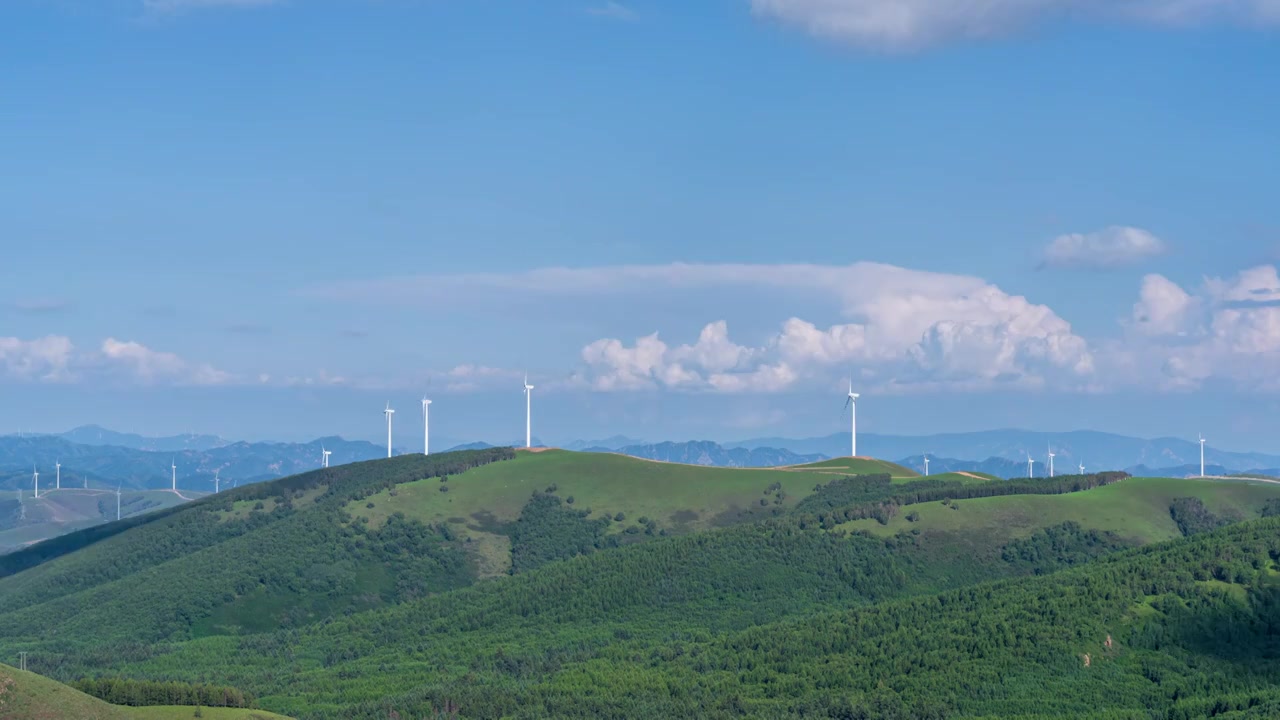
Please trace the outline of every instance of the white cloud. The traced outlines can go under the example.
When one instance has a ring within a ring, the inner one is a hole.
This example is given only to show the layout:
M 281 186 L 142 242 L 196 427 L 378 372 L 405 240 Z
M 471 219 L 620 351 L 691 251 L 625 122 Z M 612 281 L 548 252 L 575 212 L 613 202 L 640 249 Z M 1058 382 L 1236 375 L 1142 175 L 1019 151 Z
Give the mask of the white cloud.
M 1050 242 L 1043 252 L 1043 263 L 1050 267 L 1102 269 L 1130 265 L 1165 253 L 1168 249 L 1162 240 L 1146 230 L 1132 227 L 1112 226 L 1100 231 L 1086 234 L 1068 234 L 1059 236 Z
M 1219 22 L 1250 24 L 1274 24 L 1280 22 L 1280 1 L 1276 0 L 750 0 L 755 14 L 801 29 L 813 35 L 864 47 L 892 50 L 915 49 L 956 40 L 973 40 L 1005 35 L 1044 21 L 1067 18 L 1074 19 L 1119 20 L 1159 26 L 1191 26 Z
M 168 383 L 183 385 L 218 385 L 231 383 L 235 380 L 231 374 L 216 369 L 207 364 L 193 364 L 172 353 L 153 350 L 142 344 L 131 341 L 121 341 L 108 337 L 101 345 L 101 354 L 107 365 L 125 370 L 132 378 L 145 384 Z
M 0 337 L 0 375 L 17 380 L 55 382 L 69 380 L 71 376 L 70 366 L 73 360 L 74 346 L 69 337 L 50 335 L 40 338 L 25 340 L 14 337 Z
M 733 343 L 724 321 L 708 323 L 694 344 L 670 347 L 655 333 L 626 344 L 618 338 L 603 338 L 587 344 L 581 354 L 588 371 L 579 381 L 600 390 L 624 390 L 659 386 L 686 389 L 775 390 L 838 369 L 842 375 L 854 364 L 887 381 L 923 380 L 926 375 L 1004 383 L 1017 376 L 1085 376 L 1093 363 L 1086 342 L 1072 333 L 1071 325 L 1047 308 L 1009 294 L 977 277 L 914 270 L 864 261 L 845 266 L 810 265 L 684 264 L 582 268 L 547 268 L 521 272 L 407 277 L 349 284 L 313 293 L 340 299 L 414 304 L 447 295 L 455 304 L 470 295 L 510 295 L 513 302 L 533 294 L 578 298 L 617 294 L 651 295 L 655 290 L 744 289 L 756 292 L 765 289 L 830 299 L 850 322 L 821 327 L 810 321 L 791 317 L 771 339 L 756 348 Z
M 1193 389 L 1212 379 L 1227 380 L 1243 390 L 1280 391 L 1280 376 L 1274 370 L 1280 366 L 1280 279 L 1274 266 L 1266 265 L 1244 270 L 1231 278 L 1209 278 L 1198 296 L 1188 292 L 1166 278 L 1156 275 L 1145 277 L 1140 297 L 1133 310 L 1135 335 L 1124 348 L 1112 348 L 1107 360 L 1126 373 L 1125 380 L 1139 385 L 1155 383 L 1159 387 Z
M 1158 274 L 1149 274 L 1143 278 L 1139 300 L 1133 308 L 1131 326 L 1140 334 L 1151 336 L 1174 335 L 1185 335 L 1189 330 L 1197 304 L 1195 299 L 1178 285 Z
M 707 324 L 695 344 L 671 349 L 654 334 L 637 340 L 631 347 L 616 339 L 600 339 L 587 346 L 582 354 L 592 386 L 601 390 L 619 390 L 661 386 L 729 392 L 775 392 L 802 382 L 858 370 L 858 376 L 868 382 L 900 387 L 913 382 L 950 382 L 967 387 L 1015 382 L 1042 384 L 1050 378 L 1080 384 L 1093 372 L 1094 361 L 1086 340 L 1075 335 L 1070 325 L 1048 308 L 1008 294 L 976 278 L 915 271 L 884 265 L 861 264 L 844 268 L 809 267 L 807 287 L 822 286 L 840 302 L 842 312 L 857 321 L 823 328 L 801 318 L 789 318 L 775 335 L 759 347 L 744 347 L 731 341 L 725 321 Z M 740 275 L 762 279 L 769 284 L 790 283 L 794 266 L 769 274 L 737 266 Z M 720 282 L 726 269 L 708 266 L 708 282 Z

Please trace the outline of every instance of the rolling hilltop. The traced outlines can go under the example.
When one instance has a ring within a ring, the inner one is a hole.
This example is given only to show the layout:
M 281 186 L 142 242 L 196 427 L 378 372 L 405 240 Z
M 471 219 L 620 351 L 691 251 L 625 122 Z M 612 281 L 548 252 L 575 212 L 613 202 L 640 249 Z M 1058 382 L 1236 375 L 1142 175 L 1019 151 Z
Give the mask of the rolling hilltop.
M 782 469 L 713 468 L 642 460 L 615 454 L 495 449 L 356 463 L 244 487 L 177 507 L 77 532 L 0 558 L 0 642 L 31 653 L 32 668 L 65 682 L 96 675 L 227 684 L 253 693 L 267 709 L 306 718 L 421 716 L 452 707 L 463 717 L 608 717 L 877 716 L 876 706 L 905 716 L 1086 715 L 1092 711 L 1196 710 L 1201 702 L 1263 707 L 1280 699 L 1263 691 L 1280 677 L 1270 647 L 1280 520 L 1256 518 L 1280 514 L 1280 483 L 1172 480 L 1108 474 L 1008 482 L 960 473 L 923 478 L 889 462 L 847 458 Z M 1229 617 L 1230 646 L 1195 630 Z M 1148 679 L 1154 662 L 1164 684 Z

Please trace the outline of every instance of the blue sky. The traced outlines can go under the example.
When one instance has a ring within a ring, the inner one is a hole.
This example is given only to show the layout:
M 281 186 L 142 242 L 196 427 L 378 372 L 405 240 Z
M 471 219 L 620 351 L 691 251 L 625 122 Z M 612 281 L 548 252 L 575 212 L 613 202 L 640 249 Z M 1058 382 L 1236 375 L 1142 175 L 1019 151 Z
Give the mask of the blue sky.
M 864 395 L 859 418 L 865 430 L 910 434 L 1010 426 L 1049 430 L 1090 428 L 1144 435 L 1209 433 L 1225 446 L 1276 451 L 1280 348 L 1280 209 L 1280 86 L 1266 69 L 1280 66 L 1280 10 L 1272 0 L 1047 0 L 1039 3 L 987 0 L 978 16 L 957 0 L 721 0 L 713 3 L 459 2 L 420 0 L 12 0 L 0 6 L 0 157 L 0 431 L 55 430 L 90 422 L 150 433 L 196 430 L 234 437 L 294 439 L 334 433 L 377 439 L 387 399 L 400 408 L 397 435 L 413 442 L 417 398 L 432 393 L 434 434 L 450 439 L 514 440 L 524 429 L 520 374 L 527 368 L 535 383 L 536 434 L 550 442 L 620 433 L 651 440 L 831 434 L 845 427 L 838 410 L 850 374 Z

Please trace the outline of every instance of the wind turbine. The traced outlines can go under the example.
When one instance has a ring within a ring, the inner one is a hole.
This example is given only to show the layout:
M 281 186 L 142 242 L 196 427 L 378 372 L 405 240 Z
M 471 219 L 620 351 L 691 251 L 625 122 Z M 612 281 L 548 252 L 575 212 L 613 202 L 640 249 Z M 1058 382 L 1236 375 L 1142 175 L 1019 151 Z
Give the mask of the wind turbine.
M 219 470 L 215 470 L 215 495 L 220 491 L 220 485 Z
M 923 457 L 925 476 L 929 476 L 929 458 L 927 454 Z
M 322 444 L 322 467 L 327 468 L 329 467 L 329 457 L 332 453 L 332 451 L 328 451 Z
M 1033 466 L 1035 462 L 1028 452 L 1027 456 L 1028 468 L 1028 478 L 1034 478 L 1034 473 Z
M 172 491 L 176 493 L 176 461 L 171 459 L 172 483 Z
M 1079 464 L 1079 472 L 1082 476 L 1083 475 L 1085 470 L 1085 467 L 1082 461 Z
M 526 395 L 526 448 L 531 448 L 531 392 L 535 386 L 528 384 L 527 372 L 524 379 L 524 391 Z
M 121 491 L 119 485 L 116 492 L 117 500 L 117 520 L 121 520 Z
M 387 456 L 388 458 L 392 457 L 392 417 L 396 410 L 391 409 L 388 401 L 384 413 L 387 423 Z
M 845 408 L 850 410 L 851 416 L 851 457 L 857 457 L 856 411 L 856 400 L 861 396 L 857 393 L 853 393 L 851 380 L 850 379 Z
M 55 460 L 56 480 L 56 484 L 55 489 L 60 490 L 60 460 Z
M 429 455 L 429 406 L 431 405 L 432 401 L 424 396 L 422 400 L 422 405 L 424 424 L 424 455 Z
M 37 468 L 33 467 L 34 496 L 35 498 L 39 499 L 39 489 L 38 482 L 39 474 Z
M 1201 433 L 1199 436 L 1200 452 L 1200 477 L 1205 478 L 1205 468 L 1204 449 L 1206 440 Z
M 1047 445 L 1047 449 L 1049 469 L 1049 477 L 1052 478 L 1054 477 L 1054 462 L 1053 462 L 1055 455 L 1052 451 L 1050 446 Z

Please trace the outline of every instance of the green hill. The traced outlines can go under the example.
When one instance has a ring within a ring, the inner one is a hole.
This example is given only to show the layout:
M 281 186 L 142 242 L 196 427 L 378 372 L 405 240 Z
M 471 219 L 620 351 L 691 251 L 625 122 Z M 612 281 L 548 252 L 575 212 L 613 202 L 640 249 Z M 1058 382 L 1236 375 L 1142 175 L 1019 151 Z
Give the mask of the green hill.
M 66 488 L 58 490 L 45 490 L 38 499 L 27 492 L 20 507 L 16 495 L 0 502 L 0 555 L 70 532 L 102 524 L 116 519 L 117 501 L 115 492 L 95 489 Z M 120 497 L 120 516 L 124 518 L 176 506 L 207 494 L 187 491 L 180 495 L 161 490 L 123 491 Z
M 85 530 L 0 558 L 0 642 L 27 651 L 36 670 L 63 681 L 111 677 L 232 685 L 251 693 L 269 710 L 311 718 L 420 717 L 457 706 L 465 717 L 857 717 L 880 705 L 904 716 L 935 717 L 1039 712 L 1029 696 L 1038 687 L 1054 688 L 1046 712 L 1078 716 L 1090 697 L 1127 712 L 1252 693 L 1279 679 L 1269 662 L 1270 595 L 1279 555 L 1275 519 L 1209 532 L 1219 524 L 1280 511 L 1280 484 L 1128 478 L 1117 473 L 1009 483 L 948 475 L 930 477 L 850 476 L 837 470 L 705 468 L 608 455 L 499 450 L 403 457 L 323 470 L 220 494 L 172 509 Z M 1227 661 L 1183 631 L 1231 611 L 1231 634 L 1263 660 Z M 1117 638 L 1130 658 L 1068 683 L 1062 678 L 1100 630 Z M 1138 688 L 1153 668 L 1169 674 L 1168 692 Z M 948 669 L 963 668 L 982 689 L 971 703 L 965 680 Z M 1187 533 L 1202 535 L 1138 551 L 1130 548 Z M 1122 600 L 1143 629 L 1123 625 Z M 875 647 L 876 642 L 905 644 L 902 650 Z
M 921 477 L 919 473 L 904 466 L 886 461 L 862 457 L 843 457 L 802 465 L 794 466 L 788 469 L 814 472 L 868 475 L 886 473 L 895 478 L 916 478 Z
M 357 463 L 224 492 L 182 506 L 73 533 L 0 558 L 0 635 L 96 633 L 147 640 L 257 631 L 304 624 L 339 613 L 365 610 L 467 585 L 480 578 L 520 571 L 573 555 L 785 514 L 814 492 L 815 473 L 786 470 L 729 469 L 654 462 L 617 455 L 555 451 L 519 453 L 498 449 Z M 52 628 L 44 618 L 69 618 Z M 841 477 L 835 472 L 818 476 L 823 481 Z M 141 608 L 153 610 L 136 619 L 131 616 Z
M 47 678 L 0 664 L 0 720 L 59 720 L 67 718 L 110 720 L 126 720 L 130 717 L 123 708 L 116 707 Z
M 1004 540 L 1026 537 L 1038 530 L 1069 521 L 1078 523 L 1084 528 L 1110 532 L 1140 545 L 1180 537 L 1181 533 L 1169 511 L 1175 498 L 1198 497 L 1212 513 L 1237 519 L 1259 518 L 1268 499 L 1280 498 L 1280 485 L 1245 481 L 1155 478 L 1131 478 L 1119 483 L 1082 492 L 1063 495 L 1020 495 L 966 499 L 944 504 L 940 501 L 916 504 L 909 507 L 918 517 L 908 521 L 907 512 L 899 513 L 885 525 L 873 519 L 856 520 L 837 526 L 842 530 L 860 530 L 883 536 L 917 530 L 926 533 L 955 534 L 969 531 Z

